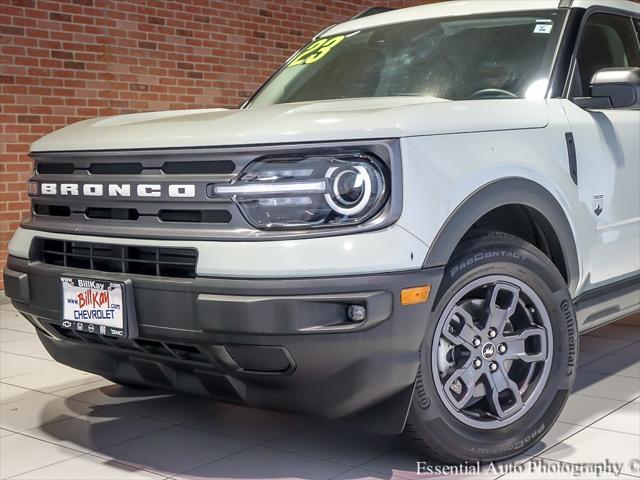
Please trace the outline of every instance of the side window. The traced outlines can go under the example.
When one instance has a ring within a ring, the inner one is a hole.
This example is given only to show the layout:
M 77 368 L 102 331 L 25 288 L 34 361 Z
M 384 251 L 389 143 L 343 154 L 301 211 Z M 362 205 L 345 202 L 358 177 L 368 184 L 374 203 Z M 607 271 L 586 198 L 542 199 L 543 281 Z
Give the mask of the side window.
M 594 74 L 604 68 L 640 66 L 640 50 L 638 44 L 636 31 L 631 18 L 612 14 L 597 13 L 589 16 L 577 53 L 577 62 L 571 91 L 572 97 L 580 97 L 589 96 L 589 84 Z

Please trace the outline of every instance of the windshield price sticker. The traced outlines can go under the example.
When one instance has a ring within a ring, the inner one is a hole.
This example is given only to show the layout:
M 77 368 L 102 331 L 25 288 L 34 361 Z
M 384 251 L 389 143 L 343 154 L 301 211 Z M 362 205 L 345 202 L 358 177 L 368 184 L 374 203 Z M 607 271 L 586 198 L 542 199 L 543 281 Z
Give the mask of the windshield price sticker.
M 287 68 L 307 64 L 312 64 L 317 62 L 329 54 L 333 48 L 344 40 L 345 36 L 341 34 L 341 36 L 320 39 L 312 43 L 301 52 L 293 58 L 293 60 L 288 64 Z
M 553 27 L 553 23 L 547 22 L 541 23 L 543 22 L 538 22 L 540 23 L 537 23 L 534 29 L 534 33 L 541 34 L 550 34 L 552 31 Z

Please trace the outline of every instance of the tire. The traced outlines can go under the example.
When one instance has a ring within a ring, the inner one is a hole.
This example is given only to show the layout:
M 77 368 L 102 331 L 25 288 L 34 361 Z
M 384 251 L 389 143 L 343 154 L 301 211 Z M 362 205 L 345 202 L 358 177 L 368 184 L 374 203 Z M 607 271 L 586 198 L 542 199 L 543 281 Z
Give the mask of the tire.
M 535 247 L 511 235 L 489 231 L 467 241 L 454 254 L 446 269 L 420 351 L 420 365 L 405 432 L 426 456 L 447 463 L 500 461 L 519 455 L 540 440 L 555 423 L 570 393 L 576 374 L 578 343 L 576 320 L 572 301 L 563 278 L 548 258 Z

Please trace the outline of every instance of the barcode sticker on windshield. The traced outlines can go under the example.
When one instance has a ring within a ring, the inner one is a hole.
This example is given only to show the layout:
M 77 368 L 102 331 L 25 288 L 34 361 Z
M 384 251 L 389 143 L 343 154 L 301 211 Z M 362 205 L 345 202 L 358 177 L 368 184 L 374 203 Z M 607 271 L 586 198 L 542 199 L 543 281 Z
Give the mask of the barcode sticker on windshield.
M 534 33 L 545 34 L 550 34 L 552 30 L 553 26 L 553 24 L 549 23 L 545 23 L 543 24 L 536 24 L 535 28 L 534 29 Z

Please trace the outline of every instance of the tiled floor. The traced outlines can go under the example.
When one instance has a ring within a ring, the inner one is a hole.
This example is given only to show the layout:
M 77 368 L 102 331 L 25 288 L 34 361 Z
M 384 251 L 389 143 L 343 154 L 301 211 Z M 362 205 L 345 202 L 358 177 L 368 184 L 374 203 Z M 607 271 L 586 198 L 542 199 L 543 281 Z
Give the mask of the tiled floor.
M 575 391 L 556 426 L 536 447 L 511 463 L 486 468 L 472 475 L 417 475 L 416 468 L 417 455 L 396 438 L 361 433 L 344 424 L 232 406 L 208 400 L 159 392 L 123 388 L 90 374 L 77 371 L 52 362 L 31 328 L 7 303 L 0 305 L 0 478 L 38 479 L 217 479 L 372 479 L 457 478 L 474 479 L 640 478 L 640 463 L 629 463 L 640 456 L 640 317 L 627 319 L 581 337 L 581 364 Z M 578 477 L 572 473 L 578 463 L 603 462 L 621 463 L 621 475 L 587 473 Z

